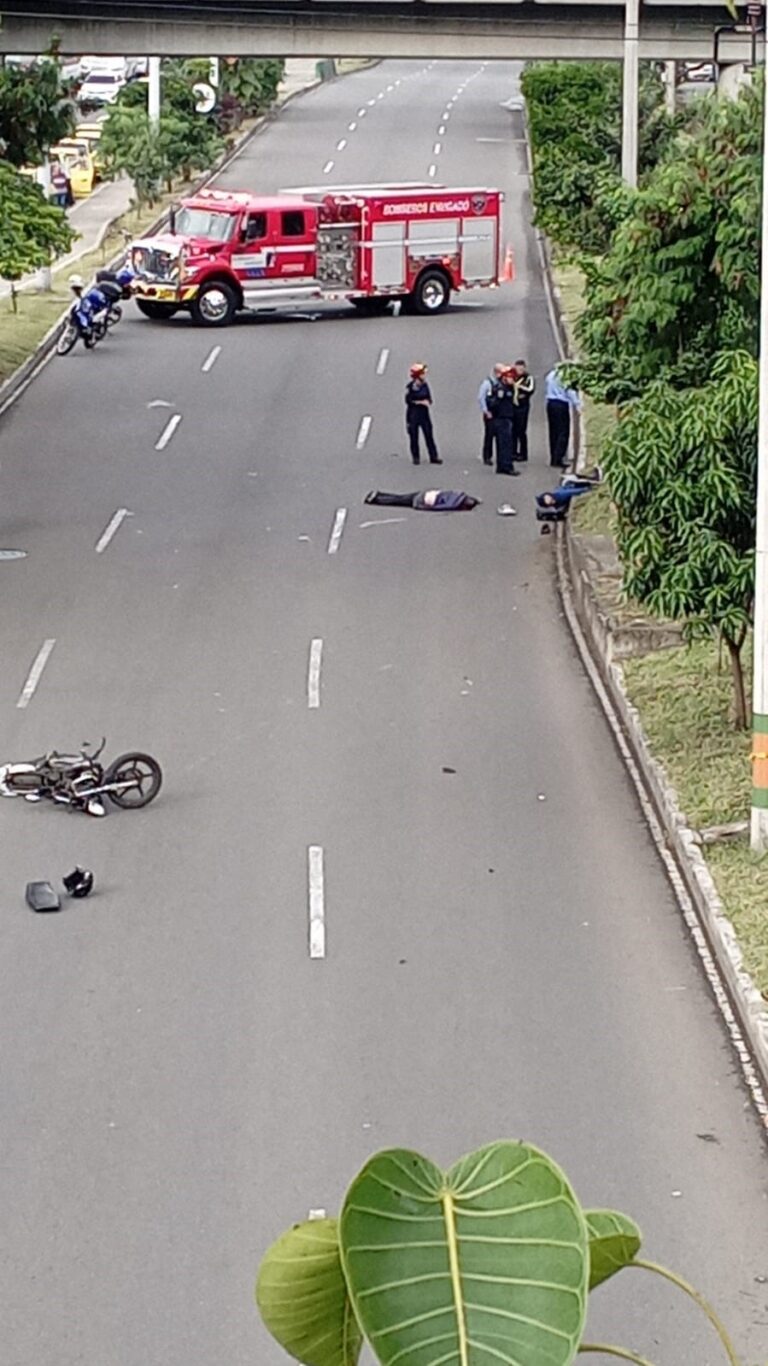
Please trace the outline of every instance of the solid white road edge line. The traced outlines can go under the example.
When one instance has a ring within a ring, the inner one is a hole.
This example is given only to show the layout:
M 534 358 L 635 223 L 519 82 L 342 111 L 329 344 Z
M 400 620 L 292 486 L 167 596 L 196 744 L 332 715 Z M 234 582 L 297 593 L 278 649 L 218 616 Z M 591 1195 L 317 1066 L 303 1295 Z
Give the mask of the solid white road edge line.
M 125 518 L 130 515 L 128 509 L 124 508 L 120 508 L 115 513 L 94 547 L 97 554 L 103 553 Z
M 169 420 L 155 446 L 155 451 L 162 451 L 169 443 L 182 419 L 180 414 L 175 414 Z
M 347 514 L 347 508 L 339 508 L 336 513 L 335 518 L 328 545 L 328 554 L 335 554 L 338 550 Z
M 362 448 L 367 440 L 369 435 L 372 423 L 372 417 L 369 415 L 364 415 L 361 419 L 356 440 L 356 447 L 358 450 Z
M 319 846 L 308 846 L 308 900 L 309 922 L 309 955 L 311 959 L 321 959 L 325 957 L 325 918 L 323 848 Z
M 222 349 L 220 345 L 215 345 L 201 367 L 203 373 L 208 373 L 215 363 Z
M 641 774 L 610 696 L 591 654 L 575 610 L 563 560 L 562 543 L 559 536 L 556 545 L 558 586 L 567 621 L 586 673 L 602 708 L 612 735 L 635 790 L 657 852 L 663 864 L 673 891 L 698 954 L 740 1064 L 741 1073 L 763 1125 L 768 1129 L 768 1100 L 723 982 L 682 875 L 669 848 L 654 807 L 646 791 Z
M 379 376 L 383 375 L 386 369 L 390 352 L 388 348 L 383 348 L 380 353 L 377 364 L 376 373 Z
M 317 709 L 320 705 L 320 678 L 323 644 L 322 638 L 313 638 L 311 642 L 309 658 L 307 687 L 308 705 L 309 709 Z
M 49 638 L 44 641 L 32 665 L 17 702 L 16 707 L 22 709 L 27 707 L 35 692 L 46 663 L 56 643 L 55 638 Z

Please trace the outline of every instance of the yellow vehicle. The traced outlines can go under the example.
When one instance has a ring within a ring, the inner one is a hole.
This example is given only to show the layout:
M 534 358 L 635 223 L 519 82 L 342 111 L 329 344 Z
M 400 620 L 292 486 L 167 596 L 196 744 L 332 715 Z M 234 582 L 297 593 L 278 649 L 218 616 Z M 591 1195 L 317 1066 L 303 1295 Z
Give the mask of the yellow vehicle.
M 63 140 L 50 150 L 50 158 L 61 163 L 70 179 L 73 197 L 78 198 L 85 197 L 91 193 L 96 179 L 94 163 L 88 143 L 85 139 L 76 137 Z
M 96 122 L 78 124 L 73 137 L 86 141 L 94 164 L 94 173 L 96 182 L 100 180 L 103 167 L 99 153 L 98 145 L 103 129 L 103 124 Z

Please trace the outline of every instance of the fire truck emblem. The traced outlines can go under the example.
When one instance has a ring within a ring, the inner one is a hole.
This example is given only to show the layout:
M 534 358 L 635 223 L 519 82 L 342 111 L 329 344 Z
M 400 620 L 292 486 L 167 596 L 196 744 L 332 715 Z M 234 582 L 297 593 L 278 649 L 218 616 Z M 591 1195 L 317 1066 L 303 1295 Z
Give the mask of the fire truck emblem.
M 483 195 L 476 195 L 472 197 L 471 204 L 473 212 L 477 214 L 482 214 L 486 208 L 487 204 L 487 198 Z

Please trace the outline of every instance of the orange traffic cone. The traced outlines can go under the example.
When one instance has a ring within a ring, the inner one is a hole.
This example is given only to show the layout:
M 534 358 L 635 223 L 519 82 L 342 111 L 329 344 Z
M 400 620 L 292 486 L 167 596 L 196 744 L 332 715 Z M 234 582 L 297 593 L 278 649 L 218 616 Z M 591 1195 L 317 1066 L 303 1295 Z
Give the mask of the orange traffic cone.
M 514 254 L 512 246 L 508 245 L 506 250 L 501 275 L 502 282 L 511 282 L 515 280 L 515 271 Z

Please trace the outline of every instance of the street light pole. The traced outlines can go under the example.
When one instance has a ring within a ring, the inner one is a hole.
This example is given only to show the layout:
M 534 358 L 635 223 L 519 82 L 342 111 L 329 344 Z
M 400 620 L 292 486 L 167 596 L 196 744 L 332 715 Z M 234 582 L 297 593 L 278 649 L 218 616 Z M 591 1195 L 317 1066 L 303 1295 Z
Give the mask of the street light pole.
M 766 137 L 768 133 L 768 97 L 763 89 L 763 186 L 761 232 L 761 262 L 762 284 L 760 295 L 758 461 L 757 476 L 756 537 L 754 607 L 753 739 L 752 770 L 751 845 L 754 852 L 761 853 L 768 848 L 768 197 L 766 181 Z
M 637 184 L 638 140 L 639 55 L 638 47 L 639 31 L 639 0 L 625 0 L 624 19 L 624 31 L 622 101 L 622 178 L 630 187 L 635 188 Z
M 148 62 L 148 113 L 150 124 L 155 127 L 159 124 L 161 103 L 160 78 L 160 57 L 149 57 Z

